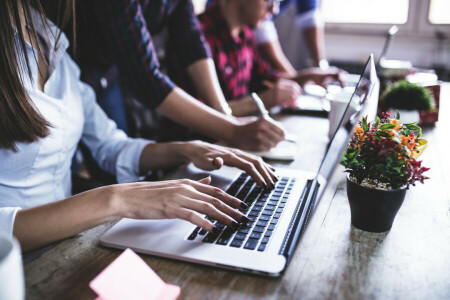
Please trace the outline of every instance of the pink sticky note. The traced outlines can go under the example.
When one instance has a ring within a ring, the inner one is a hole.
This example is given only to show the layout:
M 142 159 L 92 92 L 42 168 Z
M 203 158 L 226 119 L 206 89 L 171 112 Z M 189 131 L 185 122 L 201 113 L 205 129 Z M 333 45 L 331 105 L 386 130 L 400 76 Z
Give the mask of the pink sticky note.
M 97 300 L 121 300 L 125 299 L 144 300 L 172 300 L 177 299 L 180 294 L 180 287 L 174 285 L 166 284 L 139 256 L 130 249 L 126 249 L 125 251 L 90 282 L 91 289 L 95 291 L 98 296 Z

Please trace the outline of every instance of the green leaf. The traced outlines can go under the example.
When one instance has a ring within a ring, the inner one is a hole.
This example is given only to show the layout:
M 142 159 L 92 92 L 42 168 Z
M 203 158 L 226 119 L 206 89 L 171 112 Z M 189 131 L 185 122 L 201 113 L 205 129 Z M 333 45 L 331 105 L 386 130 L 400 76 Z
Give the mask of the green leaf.
M 376 123 L 375 121 L 374 127 L 378 127 L 380 123 L 380 119 L 377 115 L 376 119 Z
M 405 125 L 407 129 L 408 128 L 409 130 L 416 131 L 421 131 L 421 127 L 420 127 L 416 125 Z
M 396 125 L 391 123 L 384 123 L 386 124 L 382 124 L 380 127 L 380 129 L 384 130 L 388 130 L 391 129 L 396 128 Z
M 377 131 L 376 134 L 377 137 L 384 137 L 389 138 L 392 136 L 388 133 L 383 131 Z
M 367 132 L 368 128 L 367 121 L 365 117 L 363 117 L 361 121 L 362 121 L 362 128 L 364 132 Z

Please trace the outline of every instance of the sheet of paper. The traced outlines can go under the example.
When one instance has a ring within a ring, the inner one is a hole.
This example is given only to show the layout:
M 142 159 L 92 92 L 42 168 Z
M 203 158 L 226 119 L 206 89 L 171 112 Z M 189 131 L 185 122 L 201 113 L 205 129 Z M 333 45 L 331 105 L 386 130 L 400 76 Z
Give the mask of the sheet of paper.
M 297 146 L 295 142 L 289 141 L 283 141 L 279 143 L 278 144 L 278 145 L 268 151 L 256 152 L 251 152 L 251 153 L 262 157 L 268 159 L 275 160 L 292 161 L 295 159 L 297 151 Z
M 167 284 L 135 253 L 131 249 L 127 249 L 115 260 L 90 282 L 90 286 L 97 294 L 99 300 L 121 300 L 126 299 L 141 300 L 161 300 L 159 299 L 172 300 L 177 299 L 180 293 L 180 287 Z

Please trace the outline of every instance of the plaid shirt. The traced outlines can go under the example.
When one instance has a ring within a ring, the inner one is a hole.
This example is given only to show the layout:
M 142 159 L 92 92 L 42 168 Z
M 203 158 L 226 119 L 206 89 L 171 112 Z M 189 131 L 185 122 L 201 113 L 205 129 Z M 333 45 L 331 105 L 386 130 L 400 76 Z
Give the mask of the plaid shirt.
M 210 47 L 221 87 L 227 100 L 231 100 L 243 97 L 248 95 L 254 91 L 259 91 L 263 89 L 263 80 L 275 81 L 277 77 L 277 72 L 271 68 L 267 62 L 259 55 L 252 31 L 249 27 L 244 27 L 238 37 L 233 37 L 229 28 L 223 16 L 219 5 L 215 2 L 202 14 L 198 16 L 206 39 Z M 191 94 L 195 95 L 189 80 L 184 72 L 175 72 L 176 64 L 172 69 L 172 77 L 179 85 L 187 90 Z
M 198 21 L 195 16 L 191 0 L 79 0 L 77 10 L 78 38 L 77 42 L 79 63 L 82 69 L 82 78 L 98 91 L 103 86 L 113 84 L 120 77 L 135 98 L 150 108 L 157 108 L 176 85 L 160 71 L 160 67 L 151 36 L 161 32 L 167 27 L 168 39 L 167 47 L 177 54 L 180 67 L 184 69 L 195 61 L 209 56 L 208 46 L 202 35 Z

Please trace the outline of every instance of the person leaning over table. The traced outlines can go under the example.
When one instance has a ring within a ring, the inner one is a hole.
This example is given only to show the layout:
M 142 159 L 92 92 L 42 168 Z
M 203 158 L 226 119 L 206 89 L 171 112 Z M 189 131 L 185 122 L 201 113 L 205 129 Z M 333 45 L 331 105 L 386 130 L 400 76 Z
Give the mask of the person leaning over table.
M 257 112 L 257 108 L 249 93 L 257 91 L 266 107 L 270 108 L 279 105 L 288 104 L 299 96 L 301 90 L 300 86 L 310 81 L 323 85 L 327 82 L 339 80 L 340 71 L 332 68 L 325 71 L 318 68 L 310 68 L 297 72 L 293 75 L 286 73 L 281 70 L 272 69 L 267 61 L 262 58 L 259 54 L 251 28 L 256 26 L 269 15 L 278 12 L 278 1 L 268 0 L 218 0 L 208 7 L 204 13 L 198 16 L 207 41 L 210 46 L 213 58 L 218 74 L 219 82 L 226 98 L 234 100 L 229 102 L 234 114 L 240 116 L 250 115 Z M 189 83 L 188 76 L 179 69 L 179 63 L 174 54 L 169 61 L 169 69 L 174 79 L 180 86 L 193 93 L 194 89 Z M 263 84 L 269 85 L 268 89 L 264 89 Z
M 2 74 L 0 78 L 0 121 L 1 125 L 0 142 L 0 232 L 16 236 L 25 252 L 73 235 L 110 220 L 124 217 L 140 219 L 182 218 L 210 231 L 214 230 L 213 224 L 198 213 L 203 213 L 233 228 L 248 219 L 234 208 L 246 207 L 241 201 L 216 188 L 209 186 L 210 181 L 208 177 L 198 181 L 184 180 L 128 183 L 136 180 L 148 171 L 190 162 L 205 170 L 218 169 L 224 164 L 240 168 L 248 172 L 261 187 L 267 188 L 267 184 L 272 188 L 275 177 L 271 167 L 256 157 L 237 150 L 197 141 L 181 143 L 153 143 L 147 140 L 128 138 L 105 114 L 96 103 L 93 89 L 79 80 L 80 70 L 66 52 L 68 41 L 58 28 L 46 19 L 38 0 L 2 0 L 0 4 L 0 36 L 1 40 L 0 63 Z M 102 167 L 115 174 L 120 184 L 103 187 L 72 196 L 70 192 L 71 181 L 70 170 L 71 158 L 80 139 L 84 141 Z
M 123 82 L 133 97 L 150 109 L 155 109 L 168 118 L 210 138 L 225 141 L 228 145 L 248 150 L 268 150 L 284 138 L 284 132 L 279 123 L 265 118 L 237 119 L 227 115 L 230 111 L 219 85 L 213 62 L 210 57 L 209 48 L 205 41 L 194 12 L 191 0 L 78 0 L 77 5 L 78 26 L 77 39 L 78 59 L 82 72 L 82 79 L 96 89 L 99 97 L 104 99 L 110 89 L 117 85 L 118 78 Z M 161 71 L 152 38 L 167 29 L 168 39 L 165 49 L 176 53 L 181 69 L 189 74 L 196 91 L 210 107 L 199 102 L 174 84 L 172 80 Z M 110 115 L 124 114 L 123 105 L 116 112 Z M 116 93 L 109 98 L 105 102 L 118 100 Z
M 310 55 L 312 65 L 326 70 L 329 66 L 325 56 L 324 25 L 320 8 L 321 0 L 280 0 L 280 14 L 287 10 L 290 5 L 295 4 L 296 10 L 295 27 L 302 32 L 305 44 Z M 295 76 L 296 71 L 286 56 L 280 44 L 277 31 L 273 22 L 274 15 L 270 14 L 257 26 L 253 30 L 256 43 L 261 54 L 270 64 L 274 68 Z M 208 0 L 207 5 L 209 5 L 218 0 Z

